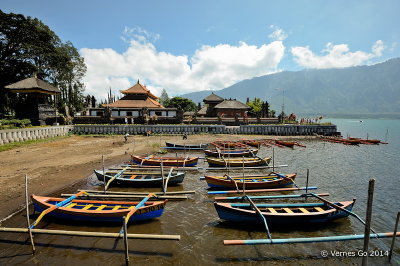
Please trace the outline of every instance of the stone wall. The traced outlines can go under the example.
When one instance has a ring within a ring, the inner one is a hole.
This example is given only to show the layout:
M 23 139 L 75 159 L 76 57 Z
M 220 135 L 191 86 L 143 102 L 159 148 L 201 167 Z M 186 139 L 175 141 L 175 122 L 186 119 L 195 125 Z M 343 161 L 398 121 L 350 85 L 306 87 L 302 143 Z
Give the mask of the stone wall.
M 226 134 L 240 134 L 281 135 L 285 136 L 294 135 L 311 135 L 315 134 L 326 135 L 333 135 L 337 133 L 337 129 L 336 125 L 246 125 L 236 126 L 214 125 L 74 125 L 74 133 L 79 134 L 129 134 L 133 135 L 140 134 L 144 134 L 149 131 L 156 134 L 196 134 L 203 133 Z
M 236 126 L 214 125 L 76 125 L 72 126 L 60 126 L 33 128 L 20 129 L 0 130 L 0 145 L 14 142 L 18 142 L 41 139 L 58 136 L 64 136 L 71 132 L 78 134 L 131 134 L 129 135 L 145 134 L 149 131 L 156 134 L 172 134 L 170 135 L 208 133 L 215 134 L 233 134 L 256 135 L 279 135 L 283 136 L 308 135 L 318 134 L 321 135 L 333 135 L 337 133 L 337 129 L 336 125 L 246 125 Z
M 0 145 L 6 144 L 14 142 L 20 142 L 30 140 L 35 140 L 53 137 L 60 136 L 64 136 L 73 131 L 73 126 L 54 126 L 50 127 L 44 127 L 32 128 L 16 129 L 0 130 Z

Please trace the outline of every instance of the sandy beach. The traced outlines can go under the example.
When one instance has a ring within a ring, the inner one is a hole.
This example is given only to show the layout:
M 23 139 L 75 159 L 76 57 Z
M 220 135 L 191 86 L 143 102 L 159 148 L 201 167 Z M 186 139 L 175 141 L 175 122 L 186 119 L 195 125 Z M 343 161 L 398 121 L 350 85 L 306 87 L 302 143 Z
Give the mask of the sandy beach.
M 114 164 L 129 160 L 129 154 L 149 154 L 159 151 L 164 146 L 166 141 L 183 144 L 182 136 L 129 136 L 127 143 L 121 135 L 107 136 L 82 136 L 76 135 L 68 137 L 49 141 L 31 144 L 2 152 L 0 158 L 1 171 L 0 176 L 2 191 L 0 195 L 0 220 L 14 212 L 24 207 L 25 199 L 24 178 L 27 173 L 29 182 L 29 194 L 48 195 L 78 182 L 90 175 L 94 169 L 102 168 L 101 155 L 105 155 L 105 166 Z M 266 138 L 266 136 L 219 135 L 218 135 L 191 135 L 184 143 L 189 144 L 204 143 L 218 140 L 229 140 Z

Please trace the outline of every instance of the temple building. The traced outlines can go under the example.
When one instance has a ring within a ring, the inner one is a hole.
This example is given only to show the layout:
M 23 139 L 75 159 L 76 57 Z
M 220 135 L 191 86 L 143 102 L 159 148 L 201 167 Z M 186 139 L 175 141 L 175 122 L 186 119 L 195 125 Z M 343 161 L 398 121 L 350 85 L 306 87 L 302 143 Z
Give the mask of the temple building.
M 250 107 L 245 104 L 240 102 L 235 99 L 225 99 L 213 93 L 212 93 L 203 100 L 205 106 L 197 112 L 197 116 L 204 117 L 244 117 L 246 112 L 251 109 Z
M 120 99 L 112 103 L 106 104 L 102 104 L 103 108 L 90 108 L 90 116 L 104 116 L 105 109 L 109 109 L 111 113 L 111 118 L 133 118 L 146 116 L 155 117 L 176 117 L 177 112 L 176 108 L 166 108 L 157 101 L 158 97 L 153 94 L 144 85 L 140 84 L 138 79 L 138 82 L 130 88 L 119 92 L 125 95 Z
M 31 120 L 33 125 L 44 125 L 49 118 L 54 119 L 57 117 L 56 109 L 50 100 L 51 96 L 55 97 L 53 101 L 54 103 L 56 95 L 62 93 L 59 89 L 44 81 L 36 77 L 31 77 L 6 86 L 4 87 L 9 90 L 13 93 L 17 93 L 19 98 L 19 104 L 16 108 L 16 116 L 19 118 L 26 118 Z

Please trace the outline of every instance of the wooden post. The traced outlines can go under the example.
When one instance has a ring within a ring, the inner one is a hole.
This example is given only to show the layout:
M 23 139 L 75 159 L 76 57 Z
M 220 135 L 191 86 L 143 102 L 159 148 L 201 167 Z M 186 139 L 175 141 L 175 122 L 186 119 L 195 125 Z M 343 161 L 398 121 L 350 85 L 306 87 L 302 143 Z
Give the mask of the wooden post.
M 400 216 L 400 211 L 399 213 L 398 211 L 396 220 L 395 224 L 393 236 L 390 249 L 389 254 L 389 262 L 391 261 L 393 250 L 395 242 L 395 240 L 397 232 L 398 225 Z
M 273 172 L 275 172 L 274 167 L 275 169 L 275 159 L 274 150 L 274 146 L 272 149 L 272 156 L 273 168 Z
M 161 159 L 160 165 L 161 169 L 162 185 L 162 191 L 165 195 L 165 186 L 164 173 L 163 164 L 163 160 Z
M 363 254 L 368 254 L 368 251 L 369 243 L 371 226 L 372 210 L 374 187 L 375 179 L 372 179 L 369 181 L 368 196 L 367 211 L 366 216 L 366 220 L 364 238 Z M 363 266 L 367 266 L 368 264 L 368 256 L 366 255 L 367 256 L 363 256 L 362 263 Z
M 30 227 L 29 214 L 29 209 L 28 192 L 28 176 L 29 175 L 25 174 L 25 191 L 26 209 L 26 215 L 28 230 L 29 235 L 31 243 L 32 248 L 32 252 L 34 255 L 35 251 L 35 247 L 33 239 L 32 232 Z
M 243 191 L 243 195 L 245 195 L 245 179 L 244 166 L 245 164 L 244 155 L 242 159 L 243 160 L 242 163 L 242 171 L 243 183 L 242 187 Z
M 127 223 L 125 219 L 125 215 L 123 218 L 124 223 L 123 228 L 124 226 L 124 238 L 125 254 L 125 258 L 126 264 L 129 264 L 129 255 L 128 246 L 127 229 Z
M 307 175 L 306 179 L 307 177 L 306 182 L 306 195 L 308 193 L 308 189 L 309 179 L 309 169 L 307 169 Z
M 104 159 L 104 155 L 102 155 L 102 162 L 103 176 L 104 191 L 104 194 L 106 194 L 106 187 L 105 176 L 105 172 Z

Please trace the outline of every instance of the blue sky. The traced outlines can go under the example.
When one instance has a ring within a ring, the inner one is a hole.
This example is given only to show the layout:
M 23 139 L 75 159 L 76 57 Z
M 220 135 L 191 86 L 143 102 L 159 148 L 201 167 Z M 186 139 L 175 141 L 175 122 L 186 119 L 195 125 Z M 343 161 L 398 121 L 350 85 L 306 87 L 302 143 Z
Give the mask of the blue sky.
M 17 13 L 39 18 L 46 24 L 64 41 L 70 40 L 84 57 L 88 67 L 88 73 L 85 79 L 86 91 L 99 97 L 104 96 L 107 88 L 117 91 L 128 88 L 138 78 L 158 94 L 164 88 L 172 95 L 207 89 L 217 90 L 231 85 L 241 80 L 285 70 L 294 71 L 310 68 L 344 67 L 376 63 L 400 56 L 400 1 L 394 0 L 370 1 L 339 0 L 335 1 L 300 0 L 292 1 L 135 1 L 74 0 L 64 1 L 44 1 L 1 0 L 0 7 L 3 11 Z

